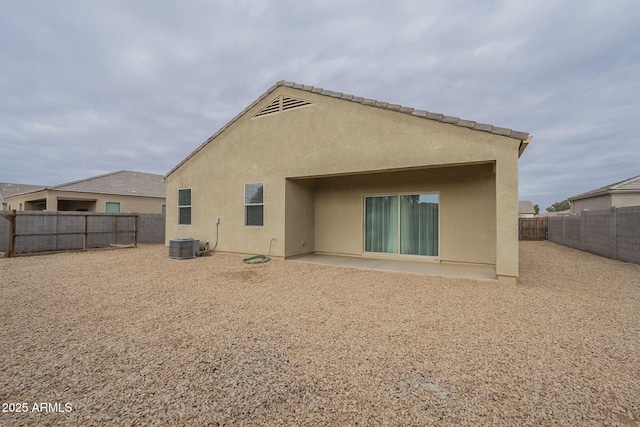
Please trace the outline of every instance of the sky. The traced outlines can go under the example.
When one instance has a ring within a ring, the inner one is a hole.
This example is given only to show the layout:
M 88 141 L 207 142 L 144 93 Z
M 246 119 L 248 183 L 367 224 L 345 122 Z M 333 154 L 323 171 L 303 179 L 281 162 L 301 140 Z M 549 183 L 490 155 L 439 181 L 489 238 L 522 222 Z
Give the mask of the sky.
M 208 0 L 109 0 L 0 0 L 0 182 L 53 185 L 120 170 L 165 174 L 280 79 L 522 131 L 534 136 L 519 162 L 519 198 L 539 205 L 542 212 L 555 201 L 640 174 L 640 3 L 636 0 L 527 1 L 509 0 L 464 1 L 460 0 L 379 1 L 375 0 Z

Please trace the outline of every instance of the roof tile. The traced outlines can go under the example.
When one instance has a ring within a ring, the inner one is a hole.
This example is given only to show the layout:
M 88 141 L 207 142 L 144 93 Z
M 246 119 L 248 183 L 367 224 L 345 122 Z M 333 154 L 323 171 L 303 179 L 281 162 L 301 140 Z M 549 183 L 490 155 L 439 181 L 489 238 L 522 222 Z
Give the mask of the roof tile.
M 490 132 L 492 131 L 493 127 L 493 126 L 488 124 L 476 123 L 474 127 L 472 128 L 475 130 Z
M 493 127 L 492 132 L 499 135 L 508 136 L 512 133 L 511 129 L 504 128 L 500 127 Z
M 511 133 L 509 136 L 513 138 L 522 140 L 526 140 L 529 135 L 528 134 L 528 133 L 516 131 L 511 131 Z

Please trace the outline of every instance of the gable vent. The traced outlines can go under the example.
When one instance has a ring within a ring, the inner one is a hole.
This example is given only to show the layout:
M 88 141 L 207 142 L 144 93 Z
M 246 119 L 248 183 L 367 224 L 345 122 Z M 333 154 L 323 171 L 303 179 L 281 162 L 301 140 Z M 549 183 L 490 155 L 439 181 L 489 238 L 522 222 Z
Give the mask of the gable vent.
M 265 107 L 257 113 L 254 117 L 258 117 L 278 113 L 284 111 L 311 105 L 314 103 L 304 100 L 281 95 L 280 95 Z

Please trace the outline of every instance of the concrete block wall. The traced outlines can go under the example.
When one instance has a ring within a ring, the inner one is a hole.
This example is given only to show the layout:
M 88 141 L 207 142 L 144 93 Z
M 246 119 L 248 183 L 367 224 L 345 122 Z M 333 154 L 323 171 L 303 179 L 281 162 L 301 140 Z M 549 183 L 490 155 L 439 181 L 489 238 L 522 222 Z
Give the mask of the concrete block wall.
M 617 249 L 617 259 L 628 262 L 631 262 L 640 264 L 640 206 L 620 208 L 617 211 L 616 237 Z
M 52 215 L 45 216 L 39 215 L 40 211 L 19 211 L 16 220 L 16 234 L 70 233 L 82 233 L 80 234 L 60 234 L 44 236 L 27 236 L 17 237 L 15 243 L 16 254 L 54 251 L 79 250 L 83 249 L 84 231 L 84 219 L 87 212 L 64 212 L 64 216 Z M 87 219 L 87 248 L 94 248 L 107 247 L 113 244 L 126 245 L 134 243 L 135 221 L 133 217 L 120 216 L 117 214 L 89 213 Z M 165 243 L 165 214 L 138 214 L 138 243 Z M 0 216 L 0 252 L 8 252 L 9 242 L 9 221 Z M 7 210 L 0 213 L 12 213 Z M 114 228 L 117 232 L 114 237 Z
M 5 252 L 8 250 L 9 240 L 9 222 L 4 217 L 0 216 L 0 252 Z M 4 211 L 0 210 L 0 214 L 7 214 L 12 213 L 9 211 Z
M 615 255 L 612 251 L 612 237 L 614 237 L 611 232 L 611 216 L 613 214 L 609 211 L 588 211 L 584 217 L 585 224 L 584 243 L 584 250 L 605 257 L 615 258 Z
M 564 228 L 565 244 L 573 248 L 581 249 L 582 245 L 582 228 L 581 219 L 577 217 L 570 216 L 565 216 Z
M 617 208 L 594 211 L 584 211 L 580 214 L 568 216 L 548 217 L 548 239 L 556 243 L 610 258 L 640 264 L 640 206 Z

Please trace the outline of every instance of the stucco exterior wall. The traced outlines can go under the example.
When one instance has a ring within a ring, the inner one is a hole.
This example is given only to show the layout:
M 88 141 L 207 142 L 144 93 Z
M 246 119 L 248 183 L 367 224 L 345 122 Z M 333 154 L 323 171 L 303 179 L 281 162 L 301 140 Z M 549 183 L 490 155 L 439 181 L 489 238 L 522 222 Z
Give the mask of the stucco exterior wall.
M 584 210 L 597 210 L 608 209 L 612 207 L 612 203 L 611 196 L 608 194 L 605 195 L 597 196 L 585 199 L 575 200 L 571 202 L 571 213 L 579 213 Z
M 14 196 L 7 199 L 12 209 L 19 210 L 20 204 L 22 204 L 22 210 L 27 210 L 27 203 L 31 201 L 46 199 L 46 210 L 57 210 L 58 203 L 58 199 L 69 200 L 95 200 L 95 204 L 89 211 L 102 212 L 106 212 L 106 202 L 116 202 L 120 203 L 120 213 L 132 212 L 147 213 L 162 213 L 162 205 L 166 203 L 164 198 L 120 195 L 112 195 L 96 193 L 88 193 L 64 191 L 53 191 L 49 190 L 33 193 Z
M 316 237 L 315 252 L 357 255 L 363 254 L 363 235 L 364 195 L 370 195 L 408 192 L 419 193 L 439 193 L 440 260 L 445 261 L 474 263 L 495 264 L 496 254 L 495 178 L 492 164 L 475 165 L 371 174 L 321 179 L 317 185 L 315 201 L 315 233 Z
M 361 247 L 361 191 L 372 192 L 382 191 L 388 184 L 376 178 L 375 173 L 438 167 L 426 173 L 396 175 L 393 188 L 400 190 L 409 178 L 414 180 L 413 187 L 421 190 L 444 189 L 442 202 L 447 214 L 444 225 L 445 229 L 471 227 L 466 217 L 454 213 L 482 208 L 478 211 L 481 233 L 491 242 L 476 248 L 466 246 L 462 231 L 441 236 L 444 257 L 467 262 L 491 262 L 494 255 L 498 275 L 517 276 L 517 165 L 519 140 L 447 124 L 280 86 L 166 178 L 167 194 L 167 241 L 184 236 L 215 242 L 216 235 L 215 218 L 220 217 L 218 250 L 245 253 L 267 253 L 271 245 L 271 255 L 282 256 L 319 250 L 352 253 Z M 264 227 L 244 227 L 244 183 L 264 182 Z M 256 118 L 250 118 L 280 94 L 312 101 L 314 105 Z M 178 225 L 177 191 L 182 188 L 192 188 L 192 225 Z M 474 168 L 456 170 L 455 166 L 481 164 L 491 165 L 479 167 L 483 174 L 491 170 L 491 178 L 483 176 L 477 183 L 464 174 Z M 353 183 L 350 191 L 331 191 L 331 176 L 352 175 L 344 181 Z M 297 241 L 312 229 L 314 234 L 302 249 Z M 336 224 L 328 227 L 324 218 L 329 215 L 336 219 Z M 488 244 L 493 255 L 482 254 Z M 315 179 L 314 183 L 301 184 L 303 179 Z M 352 236 L 348 244 L 344 243 L 343 235 Z M 295 206 L 304 207 L 300 216 Z M 448 179 L 458 180 L 458 184 L 449 183 Z M 465 193 L 472 198 L 465 203 Z M 432 182 L 419 181 L 428 177 Z M 483 188 L 476 194 L 478 184 Z
M 571 208 L 571 213 L 579 213 L 584 210 L 602 210 L 614 207 L 627 207 L 640 206 L 640 193 L 612 193 L 608 194 L 582 199 L 572 201 Z
M 285 231 L 285 256 L 292 256 L 306 253 L 315 252 L 315 217 L 316 203 L 315 205 L 317 183 L 315 179 L 306 179 L 300 180 L 286 179 L 286 215 L 285 220 L 286 224 Z
M 619 207 L 617 208 L 626 207 L 640 206 L 640 193 L 627 193 L 629 194 L 621 193 L 615 193 L 611 195 L 612 199 L 613 207 Z

